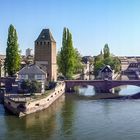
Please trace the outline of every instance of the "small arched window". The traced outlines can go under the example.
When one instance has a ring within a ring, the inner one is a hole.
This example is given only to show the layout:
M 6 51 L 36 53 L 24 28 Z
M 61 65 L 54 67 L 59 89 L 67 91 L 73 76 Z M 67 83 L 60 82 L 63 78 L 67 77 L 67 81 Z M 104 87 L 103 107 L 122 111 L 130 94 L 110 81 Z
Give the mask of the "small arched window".
M 48 47 L 50 44 L 50 42 L 48 42 Z

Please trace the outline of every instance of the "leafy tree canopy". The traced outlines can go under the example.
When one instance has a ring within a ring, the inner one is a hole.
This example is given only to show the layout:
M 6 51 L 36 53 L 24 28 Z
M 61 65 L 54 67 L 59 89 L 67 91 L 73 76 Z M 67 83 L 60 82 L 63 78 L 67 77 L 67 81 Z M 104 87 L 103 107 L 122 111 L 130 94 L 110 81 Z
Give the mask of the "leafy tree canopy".
M 57 55 L 57 61 L 59 73 L 60 71 L 67 79 L 71 79 L 74 73 L 77 73 L 79 69 L 80 69 L 82 65 L 81 64 L 81 56 L 77 49 L 73 47 L 72 34 L 70 33 L 68 28 L 64 28 L 63 32 L 62 45 L 60 53 L 59 51 Z
M 5 68 L 9 76 L 13 76 L 18 71 L 20 67 L 20 54 L 18 42 L 18 39 L 16 30 L 13 25 L 10 25 L 9 28 L 8 33 L 7 46 L 6 51 L 6 55 Z
M 119 59 L 117 58 L 119 57 L 115 57 L 112 55 L 110 55 L 110 50 L 107 43 L 106 45 L 105 43 L 104 49 L 103 47 L 103 52 L 102 54 L 102 50 L 100 54 L 95 57 L 94 64 L 94 72 L 95 76 L 97 76 L 100 70 L 106 65 L 110 65 L 113 70 L 115 70 L 115 72 L 120 72 L 121 68 L 121 64 Z

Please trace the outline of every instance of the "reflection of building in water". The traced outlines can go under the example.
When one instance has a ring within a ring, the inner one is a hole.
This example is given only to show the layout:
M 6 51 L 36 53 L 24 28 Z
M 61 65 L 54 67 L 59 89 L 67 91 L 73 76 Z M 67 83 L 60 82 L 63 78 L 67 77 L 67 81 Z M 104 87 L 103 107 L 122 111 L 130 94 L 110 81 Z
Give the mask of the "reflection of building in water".
M 65 104 L 62 109 L 62 113 L 61 115 L 62 121 L 61 128 L 62 126 L 62 131 L 64 134 L 62 135 L 66 136 L 70 136 L 73 132 L 74 116 L 75 118 L 74 113 L 75 112 L 74 109 L 75 108 L 74 105 L 75 107 L 74 100 L 71 95 L 67 94 L 66 93 Z
M 56 117 L 56 112 L 61 109 L 64 103 L 65 99 L 65 95 L 62 95 L 61 97 L 54 102 L 51 106 L 46 109 L 42 111 L 31 114 L 24 117 L 20 119 L 14 116 L 13 117 L 11 116 L 9 120 L 9 117 L 5 117 L 5 121 L 7 128 L 7 132 L 5 135 L 6 139 L 11 139 L 11 134 L 12 132 L 12 138 L 14 139 L 18 139 L 16 134 L 13 132 L 21 132 L 20 134 L 20 138 L 28 139 L 39 140 L 41 135 L 41 139 L 45 140 L 52 136 L 55 132 L 54 133 L 56 126 L 56 119 L 59 119 L 57 118 Z M 9 133 L 10 131 L 11 133 Z
M 47 125 L 47 123 L 44 124 L 43 122 L 46 121 L 53 116 L 54 116 L 58 109 L 59 111 L 61 107 L 62 108 L 63 105 L 65 100 L 65 95 L 63 94 L 59 99 L 54 102 L 51 106 L 46 109 L 42 111 L 31 114 L 26 116 L 25 119 L 26 117 L 25 122 L 26 128 L 32 127 L 38 120 L 40 123 L 41 124 Z

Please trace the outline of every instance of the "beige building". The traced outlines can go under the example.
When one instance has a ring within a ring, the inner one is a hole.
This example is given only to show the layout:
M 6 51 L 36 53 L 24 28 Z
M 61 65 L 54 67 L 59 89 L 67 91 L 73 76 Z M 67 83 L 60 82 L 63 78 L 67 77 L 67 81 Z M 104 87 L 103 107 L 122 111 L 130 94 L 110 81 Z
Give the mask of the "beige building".
M 47 81 L 56 81 L 57 77 L 56 62 L 56 43 L 49 29 L 43 29 L 40 34 L 38 38 L 36 39 L 35 44 L 35 64 L 41 67 L 47 74 Z
M 4 55 L 0 55 L 0 77 L 5 77 L 5 70 L 4 65 L 6 56 Z

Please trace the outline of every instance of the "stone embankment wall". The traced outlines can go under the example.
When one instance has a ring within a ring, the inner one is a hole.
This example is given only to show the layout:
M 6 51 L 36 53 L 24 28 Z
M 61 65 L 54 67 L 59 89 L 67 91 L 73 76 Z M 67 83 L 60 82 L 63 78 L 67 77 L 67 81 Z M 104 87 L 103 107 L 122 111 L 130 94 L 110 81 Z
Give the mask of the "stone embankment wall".
M 65 83 L 63 82 L 59 82 L 61 83 L 57 83 L 57 85 L 54 90 L 50 93 L 49 94 L 48 96 L 41 98 L 33 99 L 31 98 L 30 100 L 24 101 L 18 101 L 12 100 L 12 98 L 5 97 L 4 102 L 4 106 L 9 110 L 20 117 L 29 114 L 45 109 L 48 107 L 56 100 L 65 92 Z M 39 96 L 41 97 L 41 95 Z

